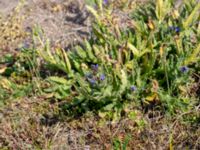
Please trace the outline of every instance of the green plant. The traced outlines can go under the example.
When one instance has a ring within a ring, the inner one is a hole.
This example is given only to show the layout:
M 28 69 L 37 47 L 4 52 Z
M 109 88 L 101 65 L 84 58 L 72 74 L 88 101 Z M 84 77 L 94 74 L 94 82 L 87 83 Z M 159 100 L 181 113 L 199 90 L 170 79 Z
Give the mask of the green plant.
M 128 148 L 128 144 L 131 138 L 131 136 L 129 135 L 127 135 L 123 138 L 125 139 L 121 139 L 117 138 L 113 141 L 113 149 L 116 150 L 126 150 Z
M 194 81 L 191 75 L 195 70 L 195 66 L 199 61 L 199 46 L 198 42 L 200 37 L 198 30 L 197 32 L 199 16 L 193 15 L 198 13 L 199 9 L 199 3 L 196 7 L 194 1 L 187 2 L 183 3 L 179 9 L 175 9 L 173 1 L 167 0 L 158 0 L 155 2 L 149 2 L 146 6 L 138 7 L 132 14 L 131 27 L 121 28 L 115 21 L 110 8 L 103 7 L 102 2 L 98 0 L 97 7 L 97 11 L 90 6 L 88 6 L 89 11 L 95 16 L 96 21 L 93 25 L 93 35 L 91 39 L 76 47 L 72 50 L 67 52 L 61 49 L 57 49 L 52 52 L 49 47 L 49 43 L 43 44 L 43 48 L 37 50 L 38 54 L 50 65 L 66 73 L 64 78 L 65 82 L 59 82 L 59 89 L 53 92 L 63 93 L 61 97 L 55 96 L 62 99 L 72 98 L 66 104 L 61 107 L 68 113 L 72 112 L 83 113 L 87 111 L 96 110 L 111 112 L 117 110 L 122 111 L 125 103 L 134 101 L 136 106 L 141 106 L 146 109 L 151 108 L 152 106 L 169 113 L 173 114 L 179 111 L 183 111 L 191 108 L 196 101 L 189 98 L 189 93 L 187 92 Z
M 0 96 L 0 103 L 5 104 L 15 99 L 19 99 L 23 97 L 32 95 L 33 94 L 39 94 L 40 88 L 39 82 L 39 78 L 40 78 L 38 65 L 36 59 L 36 54 L 34 53 L 34 49 L 30 48 L 21 48 L 19 53 L 15 54 L 9 54 L 5 55 L 0 58 Z

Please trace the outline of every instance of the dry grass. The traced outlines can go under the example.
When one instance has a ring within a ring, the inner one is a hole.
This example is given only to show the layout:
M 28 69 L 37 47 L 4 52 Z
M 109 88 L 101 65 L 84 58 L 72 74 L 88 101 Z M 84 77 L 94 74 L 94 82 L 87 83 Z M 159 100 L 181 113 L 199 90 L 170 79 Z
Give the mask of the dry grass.
M 142 149 L 147 150 L 155 149 L 162 150 L 174 148 L 178 150 L 187 149 L 200 149 L 200 132 L 199 123 L 195 124 L 184 120 L 186 116 L 193 118 L 193 116 L 200 117 L 198 106 L 194 112 L 187 112 L 173 118 L 168 118 L 155 111 L 149 112 L 145 114 L 138 109 L 136 119 L 131 119 L 125 116 L 118 122 L 109 122 L 101 119 L 93 113 L 89 113 L 82 117 L 77 119 L 69 120 L 66 116 L 62 116 L 57 103 L 51 104 L 48 100 L 43 97 L 30 97 L 28 98 L 23 98 L 11 103 L 0 110 L 0 148 L 5 149 L 20 149 L 24 150 L 29 149 L 44 149 L 61 150 L 65 149 L 74 150 L 104 149 L 109 150 L 114 148 L 113 143 L 117 140 L 123 143 L 127 135 L 131 136 L 127 149 L 131 149 L 135 150 Z M 64 47 L 72 46 L 76 43 L 89 35 L 90 25 L 90 19 L 86 18 L 87 14 L 81 0 L 74 1 L 72 0 L 45 1 L 35 0 L 29 0 L 27 4 L 23 7 L 21 14 L 26 16 L 26 20 L 16 17 L 11 21 L 7 20 L 8 25 L 2 25 L 0 29 L 1 33 L 12 37 L 13 32 L 17 32 L 16 38 L 18 39 L 8 40 L 2 35 L 1 38 L 0 48 L 3 48 L 2 45 L 6 45 L 13 50 L 16 48 L 16 43 L 23 43 L 27 39 L 29 40 L 25 29 L 31 29 L 36 22 L 43 28 L 45 35 L 53 41 L 53 45 L 58 45 Z M 122 14 L 118 11 L 116 11 L 118 17 L 120 16 L 124 19 L 128 20 L 127 14 Z M 83 20 L 76 20 L 79 18 L 78 14 L 83 14 Z M 142 125 L 138 123 L 142 118 L 145 124 Z M 9 52 L 5 47 L 4 49 L 5 54 Z M 6 23 L 5 18 L 0 22 Z M 16 30 L 16 22 L 19 26 Z M 119 21 L 124 22 L 126 21 L 118 19 Z M 5 31 L 9 31 L 11 33 L 3 32 Z
M 132 138 L 129 140 L 128 149 L 157 149 L 159 150 L 170 149 L 171 146 L 175 149 L 200 149 L 200 138 L 199 140 L 200 130 L 197 124 L 187 123 L 183 121 L 184 116 L 188 116 L 199 111 L 185 113 L 179 116 L 170 119 L 163 116 L 157 112 L 150 112 L 144 115 L 141 111 L 137 111 L 137 118 L 133 120 L 126 117 L 122 118 L 120 122 L 110 122 L 103 120 L 91 113 L 84 116 L 78 119 L 74 119 L 71 121 L 66 121 L 69 119 L 61 119 L 56 113 L 58 109 L 55 104 L 51 105 L 43 99 L 39 98 L 29 98 L 13 103 L 2 111 L 1 112 L 0 133 L 1 131 L 0 139 L 0 143 L 2 147 L 10 149 L 37 149 L 35 148 L 44 149 L 53 149 L 57 150 L 62 149 L 79 150 L 88 148 L 93 149 L 113 149 L 113 143 L 117 138 L 122 144 L 128 134 Z M 141 126 L 137 122 L 142 119 L 144 119 L 145 124 Z

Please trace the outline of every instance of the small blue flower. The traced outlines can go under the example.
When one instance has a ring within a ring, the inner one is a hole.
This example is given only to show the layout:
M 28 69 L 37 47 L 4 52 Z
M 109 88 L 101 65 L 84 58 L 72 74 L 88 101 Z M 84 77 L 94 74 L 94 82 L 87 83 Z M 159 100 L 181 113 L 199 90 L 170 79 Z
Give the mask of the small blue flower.
M 89 83 L 93 86 L 96 84 L 96 80 L 92 79 L 88 79 Z
M 97 71 L 99 66 L 98 64 L 92 64 L 91 66 L 92 70 Z
M 100 77 L 100 79 L 101 81 L 105 80 L 106 77 L 105 74 L 101 74 Z
M 180 30 L 180 27 L 170 26 L 169 29 L 176 32 L 176 33 L 180 32 L 181 28 Z
M 105 5 L 109 4 L 108 3 L 108 0 L 104 0 L 103 3 Z
M 133 92 L 137 90 L 136 86 L 132 85 L 130 88 L 131 91 Z
M 189 68 L 186 66 L 182 66 L 181 68 L 180 66 L 180 71 L 183 73 L 185 73 L 189 71 Z
M 180 32 L 180 28 L 179 27 L 175 27 L 174 31 L 175 29 L 175 32 L 179 33 L 177 32 Z

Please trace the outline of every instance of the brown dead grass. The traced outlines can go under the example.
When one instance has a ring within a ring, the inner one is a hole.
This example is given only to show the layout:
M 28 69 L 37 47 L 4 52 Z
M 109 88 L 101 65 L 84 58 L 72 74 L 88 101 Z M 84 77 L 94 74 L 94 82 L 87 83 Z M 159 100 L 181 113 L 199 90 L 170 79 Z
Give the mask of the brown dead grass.
M 170 119 L 156 112 L 152 112 L 144 115 L 143 112 L 138 111 L 136 120 L 129 119 L 125 116 L 119 122 L 111 122 L 107 120 L 103 120 L 92 113 L 85 114 L 83 117 L 69 121 L 66 116 L 61 117 L 56 104 L 50 104 L 47 100 L 37 97 L 33 98 L 28 98 L 20 100 L 17 102 L 12 103 L 1 111 L 0 133 L 1 131 L 0 140 L 0 147 L 11 149 L 37 149 L 35 148 L 44 149 L 68 149 L 79 150 L 88 148 L 93 149 L 106 149 L 108 150 L 113 149 L 113 142 L 117 139 L 123 143 L 127 135 L 131 136 L 127 149 L 131 149 L 135 150 L 142 149 L 150 149 L 166 150 L 172 147 L 175 149 L 200 149 L 200 137 L 199 139 L 200 131 L 199 124 L 194 124 L 183 121 L 183 117 L 191 115 L 197 116 L 200 114 L 196 114 L 198 110 L 191 112 L 185 113 Z M 146 125 L 142 126 L 138 125 L 137 121 L 142 119 L 144 119 Z
M 0 148 L 5 149 L 19 149 L 23 150 L 30 149 L 44 149 L 60 150 L 64 149 L 75 150 L 89 149 L 94 150 L 104 149 L 108 150 L 113 149 L 113 143 L 117 138 L 122 144 L 128 134 L 131 136 L 127 149 L 134 150 L 147 149 L 149 150 L 154 149 L 163 150 L 173 148 L 178 150 L 187 149 L 200 149 L 200 132 L 199 123 L 194 124 L 192 123 L 183 121 L 184 116 L 199 116 L 199 107 L 193 112 L 189 112 L 170 118 L 162 115 L 156 112 L 150 112 L 146 114 L 138 110 L 138 120 L 144 119 L 146 124 L 143 126 L 138 125 L 137 120 L 128 119 L 126 116 L 119 121 L 113 123 L 107 120 L 98 119 L 100 118 L 92 113 L 85 114 L 83 117 L 69 121 L 67 117 L 61 115 L 57 103 L 51 104 L 48 100 L 43 97 L 28 97 L 11 103 L 1 110 L 0 111 Z M 24 15 L 27 17 L 23 22 L 23 32 L 28 26 L 30 30 L 36 22 L 43 28 L 46 36 L 52 40 L 55 45 L 60 45 L 63 47 L 67 47 L 88 36 L 88 34 L 90 27 L 90 19 L 83 20 L 83 22 L 77 21 L 80 13 L 85 12 L 84 7 L 80 1 L 65 0 L 51 1 L 30 0 L 23 8 L 20 15 Z M 5 45 L 11 49 L 15 49 L 16 45 L 11 42 Z M 18 43 L 23 43 L 27 38 L 19 39 Z M 119 14 L 119 15 L 127 17 L 126 14 Z M 9 51 L 5 49 L 4 53 L 8 53 Z

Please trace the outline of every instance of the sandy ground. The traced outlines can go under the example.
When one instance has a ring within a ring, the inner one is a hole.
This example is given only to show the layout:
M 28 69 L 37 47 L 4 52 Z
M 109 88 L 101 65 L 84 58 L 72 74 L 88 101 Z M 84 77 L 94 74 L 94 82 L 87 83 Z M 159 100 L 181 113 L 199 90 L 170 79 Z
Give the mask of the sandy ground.
M 85 8 L 84 0 L 22 0 L 25 2 L 23 6 L 20 10 L 21 15 L 26 17 L 23 23 L 24 29 L 25 31 L 33 28 L 36 24 L 40 26 L 44 31 L 45 35 L 49 38 L 52 44 L 57 46 L 58 45 L 66 49 L 71 47 L 90 35 L 90 18 Z M 14 8 L 18 5 L 21 0 L 0 0 L 0 13 L 2 16 L 6 16 L 12 12 Z M 25 38 L 24 40 L 20 40 L 19 44 L 21 44 L 27 40 Z M 182 0 L 177 0 L 177 6 L 181 3 Z M 17 46 L 13 48 L 15 48 L 19 45 L 13 44 Z M 142 0 L 140 1 L 146 1 Z
M 71 44 L 71 46 L 89 35 L 89 30 L 90 22 L 88 18 L 88 14 L 84 6 L 83 0 L 26 0 L 22 8 L 20 8 L 20 13 L 26 18 L 23 23 L 24 27 L 25 30 L 33 28 L 36 24 L 40 26 L 44 31 L 45 35 L 51 40 L 53 44 L 60 44 L 65 48 L 69 47 Z M 20 0 L 0 0 L 0 13 L 4 16 L 5 16 L 11 13 L 15 7 L 19 4 Z

